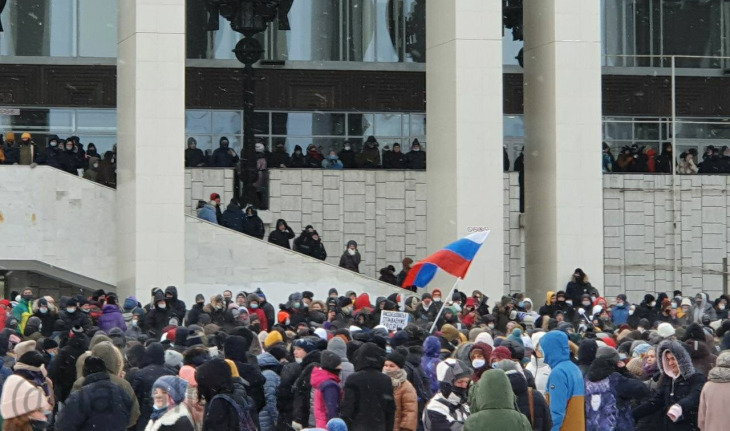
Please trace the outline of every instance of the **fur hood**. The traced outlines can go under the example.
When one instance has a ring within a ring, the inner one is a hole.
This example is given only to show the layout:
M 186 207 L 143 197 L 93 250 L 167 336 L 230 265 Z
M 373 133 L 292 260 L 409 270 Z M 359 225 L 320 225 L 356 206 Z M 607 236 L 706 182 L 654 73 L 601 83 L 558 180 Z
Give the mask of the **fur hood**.
M 660 370 L 670 378 L 677 378 L 681 376 L 686 379 L 693 375 L 695 371 L 690 355 L 681 343 L 676 341 L 665 340 L 659 345 L 657 358 L 659 367 Z M 680 376 L 676 376 L 670 371 L 664 367 L 665 355 L 670 351 L 675 357 L 679 366 Z
M 225 305 L 223 299 L 222 295 L 215 295 L 210 298 L 210 302 L 204 306 L 203 311 L 208 314 L 219 311 L 217 306 L 220 305 L 224 306 L 220 311 L 224 311 L 225 309 Z
M 39 303 L 40 299 L 45 299 L 47 302 L 47 306 L 50 312 L 57 313 L 57 309 L 55 305 L 54 306 L 53 298 L 49 297 L 44 297 L 34 300 L 32 306 L 32 312 L 34 313 L 38 312 L 39 308 Z
M 187 419 L 192 426 L 194 423 L 189 410 L 186 405 L 183 403 L 177 405 L 173 408 L 165 413 L 161 418 L 156 421 L 150 420 L 146 426 L 145 431 L 158 431 L 162 426 L 170 427 L 176 424 L 180 419 Z

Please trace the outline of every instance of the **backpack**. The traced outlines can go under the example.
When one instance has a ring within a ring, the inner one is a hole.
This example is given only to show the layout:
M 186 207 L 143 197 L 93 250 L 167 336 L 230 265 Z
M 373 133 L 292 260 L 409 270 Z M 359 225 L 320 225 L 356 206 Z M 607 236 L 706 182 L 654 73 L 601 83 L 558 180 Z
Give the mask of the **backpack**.
M 224 394 L 217 394 L 211 401 L 211 405 L 214 400 L 221 399 L 231 404 L 235 409 L 238 415 L 239 421 L 239 431 L 257 431 L 258 428 L 249 412 L 252 403 L 248 400 L 244 400 L 244 406 L 240 406 L 231 396 Z
M 617 401 L 616 396 L 611 387 L 611 379 L 608 377 L 595 383 L 586 378 L 584 379 L 585 383 L 585 400 L 586 422 L 586 431 L 597 431 L 617 429 L 618 413 Z

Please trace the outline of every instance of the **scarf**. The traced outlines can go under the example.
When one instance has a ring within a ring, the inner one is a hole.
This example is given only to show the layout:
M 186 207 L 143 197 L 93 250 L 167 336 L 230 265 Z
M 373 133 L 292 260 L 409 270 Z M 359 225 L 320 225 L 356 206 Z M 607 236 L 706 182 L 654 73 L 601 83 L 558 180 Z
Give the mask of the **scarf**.
M 656 360 L 653 364 L 648 364 L 646 359 L 644 359 L 643 366 L 643 371 L 645 376 L 649 376 L 649 377 L 653 376 L 656 371 L 658 371 L 658 364 Z
M 40 367 L 35 367 L 22 363 L 17 362 L 13 368 L 16 374 L 33 383 L 37 387 L 41 388 L 46 396 L 50 396 L 50 390 L 46 378 L 46 371 L 44 365 Z
M 399 387 L 403 382 L 407 380 L 407 372 L 403 369 L 399 369 L 396 371 L 386 371 L 385 374 L 390 377 L 394 388 Z
M 157 408 L 157 407 L 153 405 L 153 410 L 150 416 L 151 420 L 155 421 L 159 419 L 170 409 L 170 405 L 169 404 L 165 407 L 161 408 Z

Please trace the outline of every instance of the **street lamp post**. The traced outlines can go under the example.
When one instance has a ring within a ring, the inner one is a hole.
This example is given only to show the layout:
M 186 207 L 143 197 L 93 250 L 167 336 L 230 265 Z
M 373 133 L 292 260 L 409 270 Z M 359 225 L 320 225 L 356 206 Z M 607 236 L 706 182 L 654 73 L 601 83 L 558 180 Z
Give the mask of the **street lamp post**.
M 278 30 L 290 30 L 288 15 L 294 0 L 207 0 L 207 7 L 209 15 L 207 31 L 217 31 L 219 27 L 219 15 L 230 21 L 231 29 L 242 34 L 243 38 L 238 42 L 234 50 L 237 60 L 244 64 L 243 75 L 243 114 L 244 130 L 242 162 L 245 200 L 250 204 L 260 204 L 257 192 L 253 186 L 258 177 L 255 148 L 256 141 L 253 127 L 255 107 L 255 72 L 253 65 L 260 60 L 264 50 L 259 41 L 254 38 L 255 35 L 265 31 L 269 23 L 278 18 Z

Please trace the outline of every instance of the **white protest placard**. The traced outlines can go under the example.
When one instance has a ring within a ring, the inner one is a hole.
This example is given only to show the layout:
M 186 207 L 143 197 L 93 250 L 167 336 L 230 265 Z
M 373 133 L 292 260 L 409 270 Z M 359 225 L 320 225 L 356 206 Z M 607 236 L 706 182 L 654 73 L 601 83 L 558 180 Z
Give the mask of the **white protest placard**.
M 384 326 L 390 331 L 395 331 L 403 329 L 407 326 L 408 322 L 408 314 L 404 312 L 386 311 L 381 311 L 381 316 L 380 325 Z

